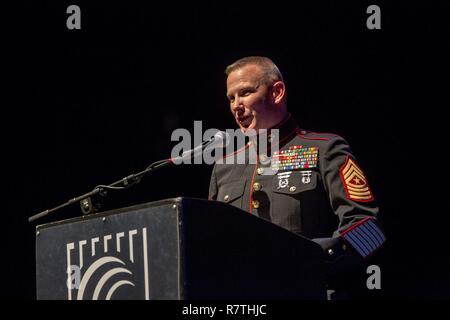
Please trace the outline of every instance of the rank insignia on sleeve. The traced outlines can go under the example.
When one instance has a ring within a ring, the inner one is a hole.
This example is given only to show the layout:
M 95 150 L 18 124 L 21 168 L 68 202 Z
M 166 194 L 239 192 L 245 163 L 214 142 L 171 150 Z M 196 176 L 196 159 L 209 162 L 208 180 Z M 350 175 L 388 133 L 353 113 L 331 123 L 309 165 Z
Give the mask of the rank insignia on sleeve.
M 272 159 L 272 169 L 275 171 L 292 170 L 310 168 L 316 168 L 318 163 L 318 154 L 319 150 L 318 147 L 312 147 L 292 146 L 285 150 L 281 150 L 277 152 L 274 152 Z
M 343 184 L 345 188 L 348 199 L 356 201 L 365 202 L 371 201 L 374 199 L 366 178 L 363 172 L 354 161 L 348 156 L 345 164 L 341 167 L 340 172 Z

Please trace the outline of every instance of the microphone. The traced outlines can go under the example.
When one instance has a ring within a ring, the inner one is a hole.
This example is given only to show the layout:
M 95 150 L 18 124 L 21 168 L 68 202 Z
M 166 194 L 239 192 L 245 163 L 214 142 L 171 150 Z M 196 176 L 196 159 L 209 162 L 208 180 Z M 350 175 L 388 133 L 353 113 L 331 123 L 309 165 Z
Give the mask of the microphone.
M 173 164 L 179 164 L 186 160 L 191 159 L 199 155 L 206 150 L 210 150 L 211 148 L 215 148 L 221 146 L 225 147 L 229 142 L 229 138 L 230 138 L 228 133 L 224 131 L 218 131 L 214 136 L 209 139 L 204 141 L 199 145 L 193 149 L 183 152 L 181 156 L 175 157 L 170 159 Z
M 198 146 L 193 149 L 186 151 L 180 156 L 168 159 L 157 161 L 148 166 L 146 169 L 136 174 L 131 174 L 123 178 L 108 185 L 98 185 L 91 191 L 75 198 L 71 199 L 65 203 L 54 208 L 43 211 L 29 218 L 28 221 L 31 222 L 48 214 L 63 208 L 73 203 L 78 202 L 84 203 L 85 200 L 89 200 L 93 196 L 99 194 L 106 195 L 105 190 L 120 190 L 128 188 L 131 186 L 140 182 L 144 175 L 161 168 L 173 164 L 179 164 L 186 160 L 194 157 L 200 154 L 205 150 L 217 147 L 221 144 L 224 148 L 229 143 L 230 135 L 226 132 L 218 131 L 215 135 Z M 91 213 L 92 209 L 91 207 L 87 213 L 84 208 L 82 210 L 84 214 Z

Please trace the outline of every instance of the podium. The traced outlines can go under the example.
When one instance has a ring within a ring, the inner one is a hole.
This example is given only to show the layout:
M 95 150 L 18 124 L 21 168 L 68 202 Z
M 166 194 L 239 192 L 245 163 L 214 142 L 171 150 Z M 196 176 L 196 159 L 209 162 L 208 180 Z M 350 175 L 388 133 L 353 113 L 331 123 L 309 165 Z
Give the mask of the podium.
M 156 299 L 160 300 L 223 299 L 326 299 L 323 251 L 319 245 L 305 238 L 290 232 L 265 220 L 221 202 L 187 198 L 173 198 L 37 226 L 36 231 L 36 269 L 37 299 L 91 300 L 102 299 Z

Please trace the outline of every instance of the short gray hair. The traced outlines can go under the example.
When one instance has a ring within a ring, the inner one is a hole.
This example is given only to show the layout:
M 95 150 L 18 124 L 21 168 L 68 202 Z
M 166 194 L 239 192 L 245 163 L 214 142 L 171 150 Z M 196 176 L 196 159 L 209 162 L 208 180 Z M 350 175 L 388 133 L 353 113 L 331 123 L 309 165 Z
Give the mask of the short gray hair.
M 270 84 L 277 81 L 283 81 L 282 75 L 278 68 L 272 60 L 266 57 L 260 56 L 250 56 L 242 58 L 227 66 L 225 70 L 225 73 L 227 76 L 234 71 L 242 68 L 248 65 L 256 65 L 260 67 L 263 73 L 262 81 L 266 84 Z

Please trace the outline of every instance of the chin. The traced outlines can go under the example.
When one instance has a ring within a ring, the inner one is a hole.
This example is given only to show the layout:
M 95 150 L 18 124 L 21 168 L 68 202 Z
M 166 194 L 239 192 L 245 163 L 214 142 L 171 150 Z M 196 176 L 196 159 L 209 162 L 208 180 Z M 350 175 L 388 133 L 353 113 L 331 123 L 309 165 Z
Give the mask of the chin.
M 241 127 L 241 131 L 244 135 L 249 136 L 256 136 L 258 132 L 256 131 L 258 130 L 251 126 L 250 126 L 246 128 Z

